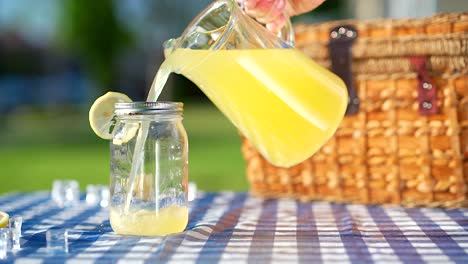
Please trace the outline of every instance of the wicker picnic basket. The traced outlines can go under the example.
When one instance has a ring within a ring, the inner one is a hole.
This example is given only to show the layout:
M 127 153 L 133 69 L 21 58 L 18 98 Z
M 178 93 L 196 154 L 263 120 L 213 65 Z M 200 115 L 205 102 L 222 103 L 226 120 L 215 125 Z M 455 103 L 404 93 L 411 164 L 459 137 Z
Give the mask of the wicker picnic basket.
M 264 197 L 291 197 L 303 200 L 321 200 L 370 204 L 397 204 L 408 206 L 460 207 L 466 205 L 468 177 L 468 13 L 437 14 L 429 18 L 396 20 L 388 19 L 364 22 L 354 21 L 340 21 L 309 25 L 296 25 L 296 47 L 319 63 L 337 73 L 347 84 L 350 99 L 346 116 L 333 138 L 309 159 L 298 165 L 290 168 L 282 168 L 271 165 L 259 154 L 248 140 L 244 139 L 242 150 L 246 163 L 246 170 L 252 193 Z

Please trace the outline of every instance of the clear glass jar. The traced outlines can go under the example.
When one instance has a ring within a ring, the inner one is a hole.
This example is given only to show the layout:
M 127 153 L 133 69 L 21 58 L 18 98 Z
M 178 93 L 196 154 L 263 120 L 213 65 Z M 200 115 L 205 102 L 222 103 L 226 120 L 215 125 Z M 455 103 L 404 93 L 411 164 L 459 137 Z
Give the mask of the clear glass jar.
M 187 193 L 188 185 L 188 141 L 186 132 L 182 123 L 183 104 L 172 102 L 134 102 L 132 103 L 117 103 L 115 109 L 115 119 L 114 135 L 111 145 L 111 172 L 110 191 L 111 195 L 110 214 L 110 222 L 113 229 L 117 234 L 148 236 L 163 235 L 184 231 L 188 221 Z

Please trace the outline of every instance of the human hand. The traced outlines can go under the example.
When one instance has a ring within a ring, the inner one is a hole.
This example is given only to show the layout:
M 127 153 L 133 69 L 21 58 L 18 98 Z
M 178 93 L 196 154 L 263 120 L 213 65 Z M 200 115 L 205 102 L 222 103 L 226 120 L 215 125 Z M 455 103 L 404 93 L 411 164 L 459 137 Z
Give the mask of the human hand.
M 261 23 L 265 24 L 268 29 L 273 32 L 278 32 L 283 27 L 286 22 L 287 17 L 289 17 L 305 13 L 314 9 L 326 0 L 236 0 L 244 5 L 244 9 L 247 14 L 257 19 Z

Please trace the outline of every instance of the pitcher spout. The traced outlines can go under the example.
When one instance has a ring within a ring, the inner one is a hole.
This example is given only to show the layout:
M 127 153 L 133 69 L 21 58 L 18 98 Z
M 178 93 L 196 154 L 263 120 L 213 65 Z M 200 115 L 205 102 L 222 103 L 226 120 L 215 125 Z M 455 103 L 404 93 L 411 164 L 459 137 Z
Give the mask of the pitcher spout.
M 167 40 L 163 43 L 164 55 L 166 59 L 170 53 L 171 54 L 176 46 L 177 42 L 181 39 L 179 38 L 172 38 Z

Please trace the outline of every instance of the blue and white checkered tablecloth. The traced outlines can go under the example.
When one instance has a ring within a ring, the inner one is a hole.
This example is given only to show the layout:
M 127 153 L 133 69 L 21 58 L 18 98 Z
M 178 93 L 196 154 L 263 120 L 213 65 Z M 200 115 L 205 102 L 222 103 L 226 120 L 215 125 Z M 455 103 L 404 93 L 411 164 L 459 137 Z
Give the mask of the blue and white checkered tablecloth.
M 372 262 L 383 263 L 468 263 L 468 210 L 416 209 L 406 209 L 398 207 L 389 207 L 333 204 L 326 202 L 304 203 L 289 199 L 267 200 L 253 197 L 245 193 L 203 193 L 191 205 L 189 225 L 184 233 L 160 237 L 127 237 L 114 234 L 109 225 L 108 210 L 85 205 L 64 209 L 56 207 L 46 192 L 24 194 L 16 193 L 0 196 L 0 209 L 12 215 L 22 215 L 24 220 L 20 251 L 9 253 L 8 258 L 0 262 L 33 263 L 103 263 L 110 262 L 133 263 L 210 263 L 214 262 L 239 263 L 245 262 L 258 263 L 368 263 Z M 70 252 L 50 256 L 46 249 L 45 231 L 52 229 L 65 228 L 72 229 L 69 240 Z

